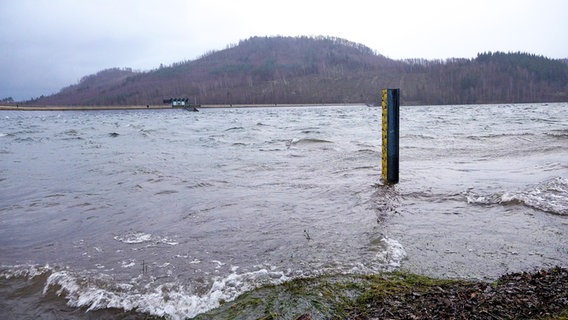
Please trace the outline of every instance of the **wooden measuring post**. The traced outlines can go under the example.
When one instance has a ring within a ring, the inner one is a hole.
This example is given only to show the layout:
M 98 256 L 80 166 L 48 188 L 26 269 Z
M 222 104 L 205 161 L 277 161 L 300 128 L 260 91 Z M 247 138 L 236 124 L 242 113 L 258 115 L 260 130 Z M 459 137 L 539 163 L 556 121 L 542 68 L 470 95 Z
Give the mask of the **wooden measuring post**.
M 385 183 L 397 183 L 399 179 L 399 95 L 400 89 L 383 89 L 382 92 L 382 177 Z

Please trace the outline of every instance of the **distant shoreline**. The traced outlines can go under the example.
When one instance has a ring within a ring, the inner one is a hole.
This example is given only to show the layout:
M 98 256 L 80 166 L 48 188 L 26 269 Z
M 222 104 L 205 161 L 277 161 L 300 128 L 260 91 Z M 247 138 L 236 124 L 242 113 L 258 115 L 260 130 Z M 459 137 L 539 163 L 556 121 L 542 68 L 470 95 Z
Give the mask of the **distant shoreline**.
M 120 110 L 166 110 L 185 109 L 182 107 L 173 107 L 169 105 L 120 105 L 98 106 L 49 106 L 27 105 L 0 105 L 0 111 L 87 111 Z M 315 107 L 338 106 L 358 106 L 379 107 L 381 105 L 372 105 L 368 103 L 308 103 L 304 104 L 212 104 L 200 105 L 194 106 L 198 109 L 206 109 L 225 108 L 229 109 L 244 108 L 274 108 L 297 107 Z M 514 104 L 525 105 L 536 104 L 547 105 L 568 103 L 568 101 L 564 102 L 549 102 L 497 103 L 478 104 L 481 105 L 503 105 Z M 426 106 L 419 104 L 405 104 L 404 107 Z M 439 106 L 457 106 L 450 104 L 448 105 L 436 105 Z M 189 108 L 195 107 L 191 105 Z
M 161 110 L 166 109 L 183 109 L 183 107 L 173 107 L 169 105 L 131 105 L 109 106 L 40 106 L 18 105 L 0 105 L 0 111 L 4 110 L 19 111 L 78 111 L 101 110 L 130 110 L 157 109 Z M 197 106 L 198 109 L 203 108 L 203 109 L 218 108 L 250 108 L 283 107 L 297 107 L 304 106 L 308 107 L 312 106 L 335 106 L 366 105 L 363 103 L 325 103 L 323 104 L 226 104 L 228 105 L 217 104 L 203 105 Z

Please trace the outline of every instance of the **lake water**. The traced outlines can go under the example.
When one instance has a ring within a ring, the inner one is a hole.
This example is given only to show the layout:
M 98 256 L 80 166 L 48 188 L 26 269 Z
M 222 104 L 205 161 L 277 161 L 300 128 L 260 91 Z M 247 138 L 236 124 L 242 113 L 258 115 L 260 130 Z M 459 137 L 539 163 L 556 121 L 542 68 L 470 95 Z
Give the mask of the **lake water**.
M 136 318 L 143 313 L 177 319 L 196 316 L 263 284 L 280 284 L 293 278 L 332 274 L 366 274 L 398 269 L 439 277 L 493 279 L 502 273 L 568 264 L 568 103 L 546 104 L 401 107 L 400 183 L 390 186 L 381 184 L 380 109 L 364 106 L 223 109 L 173 110 L 32 112 L 0 111 L 0 313 L 11 318 L 75 319 L 98 318 Z

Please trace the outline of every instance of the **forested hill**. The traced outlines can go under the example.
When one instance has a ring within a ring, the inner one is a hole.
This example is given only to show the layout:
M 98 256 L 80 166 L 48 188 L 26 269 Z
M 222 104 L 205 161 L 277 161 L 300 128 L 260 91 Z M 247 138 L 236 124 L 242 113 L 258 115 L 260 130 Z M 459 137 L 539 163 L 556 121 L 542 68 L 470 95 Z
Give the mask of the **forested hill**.
M 135 105 L 158 104 L 169 98 L 188 98 L 200 104 L 373 103 L 378 103 L 378 93 L 381 88 L 401 88 L 402 104 L 451 104 L 545 102 L 568 101 L 568 65 L 565 60 L 555 60 L 526 53 L 481 53 L 473 59 L 426 60 L 422 59 L 392 60 L 377 53 L 365 46 L 342 39 L 330 37 L 253 37 L 219 51 L 209 52 L 195 60 L 177 63 L 146 72 L 135 72 L 129 69 L 110 69 L 85 77 L 77 84 L 64 88 L 57 94 L 32 100 L 29 104 L 42 105 Z

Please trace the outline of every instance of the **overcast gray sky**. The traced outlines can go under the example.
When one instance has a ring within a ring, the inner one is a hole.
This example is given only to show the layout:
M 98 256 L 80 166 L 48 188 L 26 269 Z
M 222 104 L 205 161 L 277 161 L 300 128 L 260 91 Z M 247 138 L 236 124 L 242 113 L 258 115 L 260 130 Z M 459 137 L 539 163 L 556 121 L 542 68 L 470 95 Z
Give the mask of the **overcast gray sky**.
M 207 51 L 224 49 L 228 45 L 253 36 L 281 35 L 285 36 L 316 35 L 335 36 L 365 45 L 392 59 L 416 58 L 441 59 L 452 57 L 474 58 L 480 51 L 523 51 L 554 58 L 568 58 L 568 0 L 410 0 L 382 1 L 346 0 L 342 1 L 276 0 L 0 0 L 0 99 L 10 96 L 19 101 L 58 92 L 61 88 L 78 82 L 81 77 L 112 67 L 128 67 L 143 71 L 184 60 L 193 60 Z

